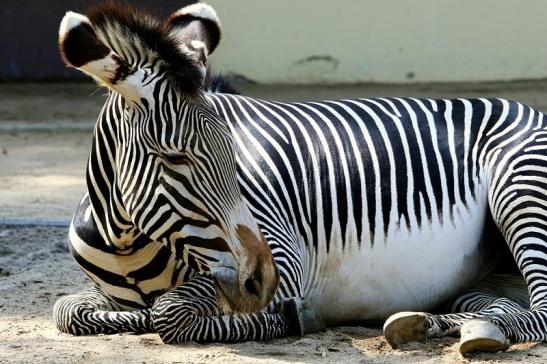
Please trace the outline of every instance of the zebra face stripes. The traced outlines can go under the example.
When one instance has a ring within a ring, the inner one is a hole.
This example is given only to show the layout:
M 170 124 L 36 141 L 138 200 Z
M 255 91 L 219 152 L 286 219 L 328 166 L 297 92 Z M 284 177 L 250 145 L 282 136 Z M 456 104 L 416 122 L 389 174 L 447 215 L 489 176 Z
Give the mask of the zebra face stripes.
M 59 44 L 65 63 L 89 74 L 112 91 L 99 119 L 88 170 L 88 186 L 95 219 L 102 222 L 102 235 L 115 251 L 126 252 L 138 248 L 133 245 L 136 236 L 161 243 L 169 248 L 187 264 L 199 273 L 212 275 L 218 288 L 219 300 L 226 311 L 249 312 L 262 308 L 270 301 L 277 287 L 279 276 L 269 247 L 241 195 L 237 179 L 234 145 L 227 123 L 212 110 L 204 97 L 203 85 L 208 47 L 213 50 L 218 42 L 220 27 L 214 11 L 205 5 L 181 9 L 163 25 L 151 18 L 109 4 L 91 12 L 89 17 L 69 12 L 61 23 Z
M 278 274 L 269 248 L 241 196 L 236 177 L 236 167 L 233 142 L 226 123 L 201 105 L 172 95 L 173 90 L 160 84 L 156 86 L 144 113 L 140 112 L 142 105 L 130 105 L 126 108 L 125 117 L 119 121 L 128 131 L 117 157 L 118 178 L 117 183 L 121 192 L 123 205 L 139 229 L 153 240 L 172 246 L 175 251 L 200 272 L 209 272 L 216 278 L 224 294 L 225 310 L 251 311 L 257 306 L 247 294 L 255 295 L 265 303 L 270 300 L 277 286 Z M 170 105 L 163 105 L 161 110 L 157 110 L 158 103 L 152 103 L 153 99 L 173 101 Z M 142 166 L 135 166 L 134 161 L 144 161 Z M 272 282 L 271 287 L 263 286 L 263 282 Z M 138 182 L 143 179 L 148 183 L 144 186 Z

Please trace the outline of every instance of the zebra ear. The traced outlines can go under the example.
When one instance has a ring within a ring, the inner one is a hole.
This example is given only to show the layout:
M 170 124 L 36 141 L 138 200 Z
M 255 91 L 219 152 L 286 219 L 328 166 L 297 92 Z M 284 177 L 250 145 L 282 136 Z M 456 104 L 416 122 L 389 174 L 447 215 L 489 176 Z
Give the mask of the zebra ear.
M 195 57 L 199 61 L 205 66 L 207 65 L 207 57 L 215 50 L 219 43 L 221 36 L 221 25 L 215 10 L 209 5 L 202 3 L 197 3 L 182 8 L 171 15 L 167 21 L 166 27 L 171 35 L 179 41 L 184 51 L 190 51 Z
M 61 56 L 66 65 L 72 67 L 76 68 L 93 77 L 95 80 L 121 94 L 128 99 L 136 100 L 140 98 L 140 91 L 138 86 L 131 77 L 137 71 L 130 66 L 98 38 L 90 20 L 84 15 L 72 12 L 67 12 L 61 22 L 59 30 L 59 45 Z

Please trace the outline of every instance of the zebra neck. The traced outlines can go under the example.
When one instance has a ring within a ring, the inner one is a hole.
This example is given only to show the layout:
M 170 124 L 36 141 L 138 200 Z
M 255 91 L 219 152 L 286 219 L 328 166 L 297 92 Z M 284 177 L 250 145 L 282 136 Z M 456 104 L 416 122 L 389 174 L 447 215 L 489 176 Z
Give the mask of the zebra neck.
M 123 109 L 120 104 L 121 98 L 111 95 L 102 111 L 95 128 L 91 151 L 87 167 L 86 182 L 94 220 L 101 236 L 105 242 L 112 250 L 122 254 L 127 254 L 139 248 L 149 241 L 139 230 L 131 220 L 122 203 L 121 194 L 116 181 L 115 158 L 117 146 L 116 123 Z

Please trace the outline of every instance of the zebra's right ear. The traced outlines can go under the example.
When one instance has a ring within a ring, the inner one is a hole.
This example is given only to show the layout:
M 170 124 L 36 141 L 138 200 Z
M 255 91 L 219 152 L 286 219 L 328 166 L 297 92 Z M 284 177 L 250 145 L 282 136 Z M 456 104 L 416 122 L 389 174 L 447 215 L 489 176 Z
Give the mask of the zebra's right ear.
M 66 65 L 72 67 L 76 68 L 93 77 L 95 80 L 119 93 L 126 98 L 133 100 L 139 100 L 141 92 L 139 86 L 131 77 L 138 71 L 129 65 L 107 46 L 97 35 L 89 19 L 84 15 L 68 11 L 62 19 L 59 30 L 59 47 L 62 58 Z

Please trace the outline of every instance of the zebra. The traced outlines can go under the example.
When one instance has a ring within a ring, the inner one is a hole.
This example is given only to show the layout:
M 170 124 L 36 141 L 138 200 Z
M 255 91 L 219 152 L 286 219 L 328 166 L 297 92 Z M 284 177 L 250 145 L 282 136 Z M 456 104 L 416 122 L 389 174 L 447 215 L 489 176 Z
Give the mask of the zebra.
M 178 10 L 164 22 L 142 12 L 110 3 L 96 7 L 85 15 L 68 12 L 60 24 L 59 45 L 65 63 L 86 73 L 110 90 L 97 122 L 87 169 L 87 193 L 76 210 L 69 232 L 69 247 L 76 262 L 94 283 L 93 289 L 60 298 L 54 306 L 54 320 L 60 331 L 78 335 L 125 332 L 157 332 L 164 342 L 265 340 L 286 335 L 301 335 L 348 322 L 385 320 L 384 335 L 392 346 L 460 332 L 460 352 L 505 350 L 512 343 L 547 340 L 547 329 L 547 218 L 547 129 L 543 113 L 514 101 L 499 99 L 451 99 L 383 98 L 286 103 L 261 100 L 234 94 L 204 92 L 208 57 L 220 43 L 221 25 L 213 8 L 201 2 Z M 443 305 L 444 314 L 425 313 Z M 500 264 L 510 272 L 495 271 Z

